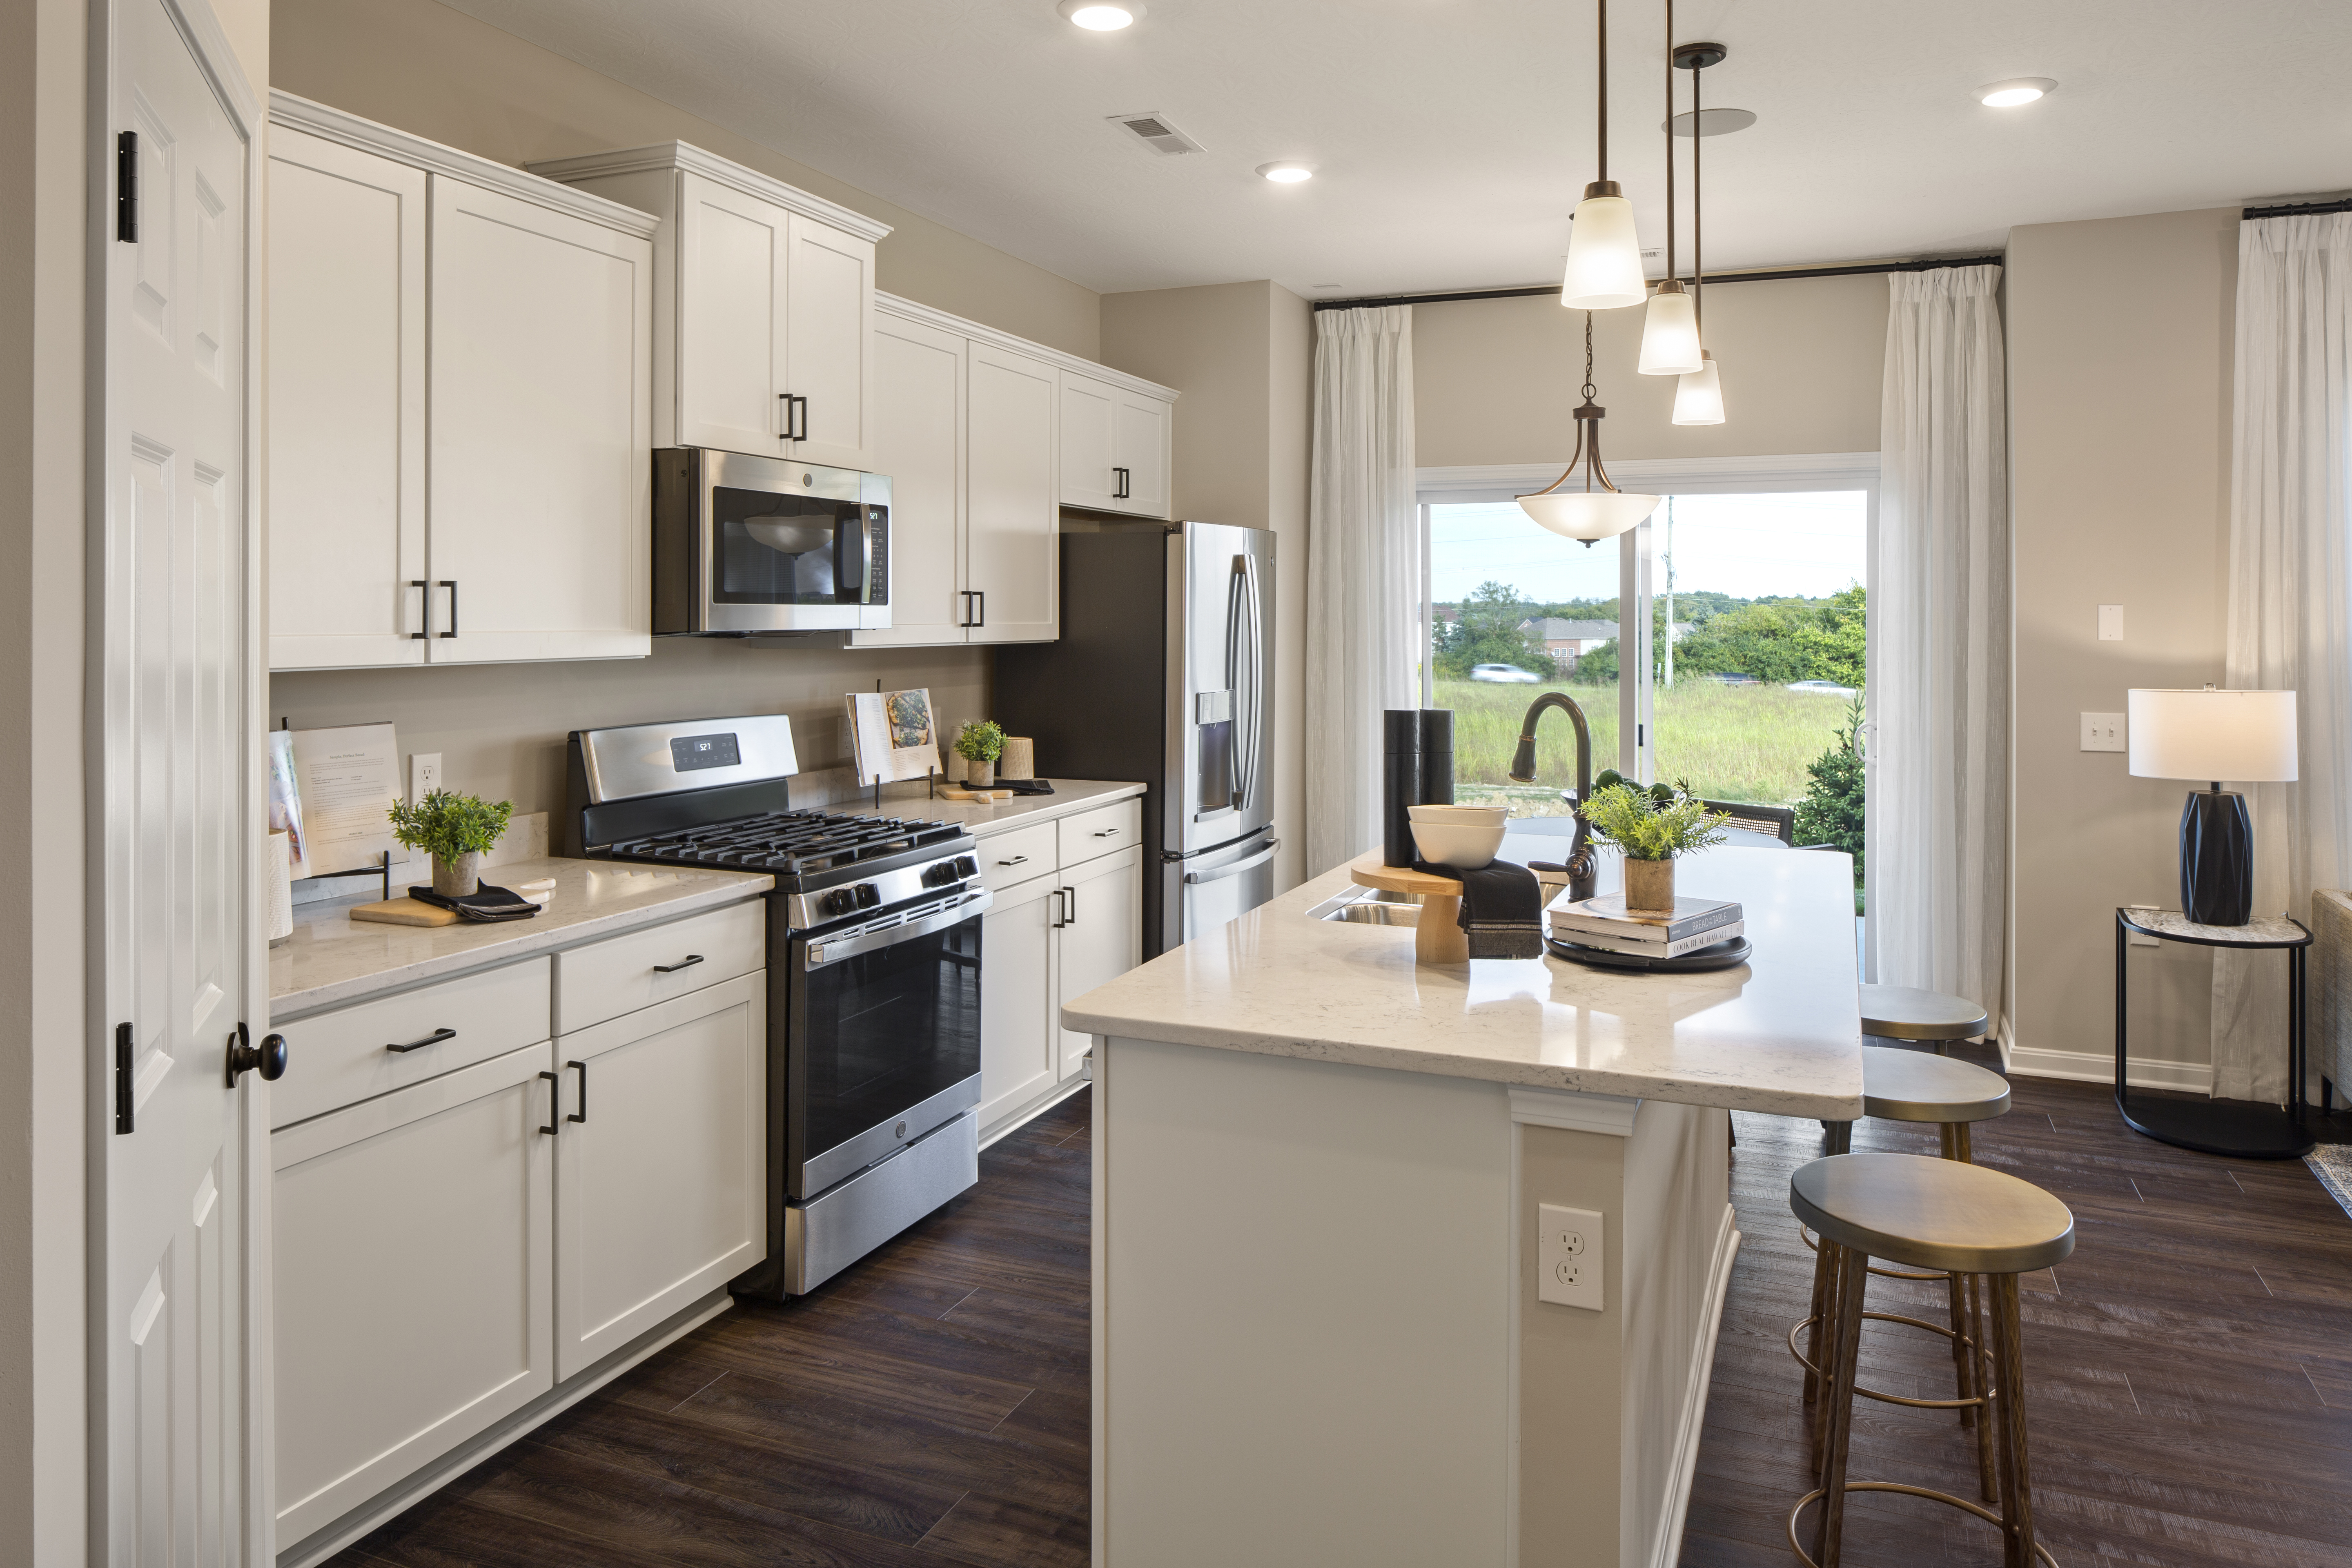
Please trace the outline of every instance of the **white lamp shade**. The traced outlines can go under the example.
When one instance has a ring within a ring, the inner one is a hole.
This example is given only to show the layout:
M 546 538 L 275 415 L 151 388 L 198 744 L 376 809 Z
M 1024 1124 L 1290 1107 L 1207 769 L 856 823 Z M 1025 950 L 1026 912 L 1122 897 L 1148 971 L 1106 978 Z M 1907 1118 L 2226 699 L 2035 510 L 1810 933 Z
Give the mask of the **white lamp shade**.
M 1702 350 L 1701 363 L 1696 371 L 1682 375 L 1678 381 L 1671 422 L 1677 426 L 1717 425 L 1726 421 L 1717 364 L 1707 352 Z
M 1660 496 L 1597 489 L 1551 491 L 1517 497 L 1519 505 L 1533 521 L 1550 531 L 1587 543 L 1623 533 L 1649 517 L 1660 503 Z
M 2128 769 L 2133 776 L 2212 782 L 2290 782 L 2298 778 L 2296 695 L 2294 691 L 2210 689 L 2132 689 L 2127 692 Z
M 1599 195 L 1583 198 L 1574 212 L 1560 304 L 1572 310 L 1610 310 L 1641 304 L 1648 295 L 1631 202 L 1622 196 Z
M 1679 375 L 1699 372 L 1703 362 L 1696 314 L 1691 296 L 1679 286 L 1664 287 L 1648 300 L 1638 364 L 1640 374 L 1654 375 Z

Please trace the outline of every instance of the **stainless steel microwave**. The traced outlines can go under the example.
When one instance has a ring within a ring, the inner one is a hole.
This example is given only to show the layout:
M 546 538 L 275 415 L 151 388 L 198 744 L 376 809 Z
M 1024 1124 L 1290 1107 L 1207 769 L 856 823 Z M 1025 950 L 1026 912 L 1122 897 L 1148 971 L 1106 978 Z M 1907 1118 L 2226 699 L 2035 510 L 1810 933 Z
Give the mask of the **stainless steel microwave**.
M 655 450 L 653 587 L 656 635 L 742 636 L 758 633 L 887 628 L 890 619 L 889 478 L 858 471 L 707 448 L 677 447 Z

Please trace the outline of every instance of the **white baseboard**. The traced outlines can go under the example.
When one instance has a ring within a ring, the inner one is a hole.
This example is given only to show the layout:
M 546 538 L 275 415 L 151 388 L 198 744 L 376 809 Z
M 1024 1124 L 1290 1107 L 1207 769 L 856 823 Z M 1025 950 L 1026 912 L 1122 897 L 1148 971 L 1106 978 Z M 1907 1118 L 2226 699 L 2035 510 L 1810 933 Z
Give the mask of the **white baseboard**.
M 1694 1349 L 1694 1369 L 1674 1440 L 1671 1476 L 1652 1556 L 1652 1568 L 1672 1568 L 1678 1562 L 1711 1381 L 1712 1369 L 1734 1258 L 1742 1239 L 1731 1205 L 1726 1205 L 1705 1288 L 1706 1306 Z
M 2109 1084 L 2114 1082 L 2114 1052 L 2065 1051 L 2018 1046 L 2005 1017 L 1996 1037 L 2004 1072 L 2011 1075 Z M 2130 1063 L 2129 1087 L 2210 1094 L 2212 1077 L 2211 1065 L 2136 1058 Z
M 1032 1103 L 1009 1116 L 982 1135 L 978 1146 L 983 1151 L 1030 1123 L 1076 1094 L 1090 1087 L 1091 1078 L 1083 1073 L 1056 1086 Z

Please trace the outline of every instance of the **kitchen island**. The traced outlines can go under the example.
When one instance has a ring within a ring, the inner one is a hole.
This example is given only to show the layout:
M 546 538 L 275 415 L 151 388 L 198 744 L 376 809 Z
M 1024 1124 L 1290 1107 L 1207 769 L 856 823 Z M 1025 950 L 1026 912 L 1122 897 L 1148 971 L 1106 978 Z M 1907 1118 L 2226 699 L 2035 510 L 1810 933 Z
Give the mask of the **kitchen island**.
M 1341 868 L 1069 1003 L 1064 1026 L 1094 1036 L 1094 1528 L 1097 1568 L 1198 1564 L 1666 1565 L 1675 1561 L 1736 1230 L 1727 1196 L 1728 1109 L 1843 1121 L 1861 1113 L 1862 1074 L 1851 863 L 1844 855 L 1725 847 L 1682 862 L 1682 893 L 1741 900 L 1754 955 L 1732 970 L 1668 976 L 1589 969 L 1556 959 L 1417 966 L 1412 928 L 1309 916 L 1352 888 Z M 1574 1210 L 1575 1264 L 1539 1270 L 1547 1205 Z

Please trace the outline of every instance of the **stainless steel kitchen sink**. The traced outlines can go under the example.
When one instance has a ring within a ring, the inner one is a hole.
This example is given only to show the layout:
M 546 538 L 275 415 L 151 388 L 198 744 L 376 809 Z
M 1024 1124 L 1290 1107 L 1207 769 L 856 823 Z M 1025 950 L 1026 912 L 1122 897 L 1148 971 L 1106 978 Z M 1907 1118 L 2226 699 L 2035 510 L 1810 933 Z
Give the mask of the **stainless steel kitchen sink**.
M 1422 896 L 1374 889 L 1356 888 L 1310 908 L 1307 912 L 1309 919 L 1409 928 L 1417 926 L 1422 902 Z

